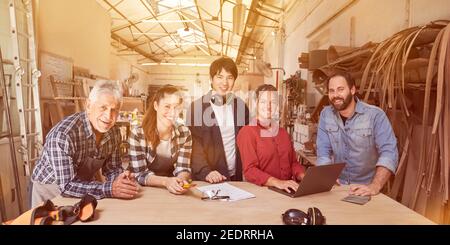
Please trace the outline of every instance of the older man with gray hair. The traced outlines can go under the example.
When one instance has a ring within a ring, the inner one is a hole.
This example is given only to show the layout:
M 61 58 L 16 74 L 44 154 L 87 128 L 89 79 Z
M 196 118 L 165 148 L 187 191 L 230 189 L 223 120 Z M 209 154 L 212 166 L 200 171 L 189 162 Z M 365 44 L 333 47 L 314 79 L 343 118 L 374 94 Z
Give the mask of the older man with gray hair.
M 104 80 L 97 81 L 86 102 L 86 111 L 73 114 L 65 118 L 52 128 L 47 136 L 42 154 L 34 169 L 32 177 L 32 208 L 47 200 L 60 195 L 71 197 L 81 197 L 88 193 L 98 199 L 109 197 L 130 199 L 136 196 L 138 190 L 138 186 L 128 171 L 123 171 L 120 158 L 119 147 L 121 140 L 119 128 L 114 126 L 122 103 L 122 92 L 117 82 Z M 95 173 L 102 168 L 102 173 L 107 178 L 105 182 L 95 181 Z

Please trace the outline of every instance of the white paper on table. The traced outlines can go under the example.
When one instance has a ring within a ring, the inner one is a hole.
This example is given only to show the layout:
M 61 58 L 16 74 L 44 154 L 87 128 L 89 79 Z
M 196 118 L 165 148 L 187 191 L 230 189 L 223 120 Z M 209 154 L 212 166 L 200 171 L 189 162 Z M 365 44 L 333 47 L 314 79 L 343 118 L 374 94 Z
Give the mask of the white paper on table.
M 227 200 L 230 201 L 235 201 L 247 199 L 256 197 L 255 196 L 255 195 L 232 185 L 227 183 L 222 183 L 218 184 L 213 184 L 205 186 L 199 187 L 196 188 L 200 191 L 203 192 L 214 190 L 220 190 L 220 191 L 217 196 L 227 196 L 231 197 Z

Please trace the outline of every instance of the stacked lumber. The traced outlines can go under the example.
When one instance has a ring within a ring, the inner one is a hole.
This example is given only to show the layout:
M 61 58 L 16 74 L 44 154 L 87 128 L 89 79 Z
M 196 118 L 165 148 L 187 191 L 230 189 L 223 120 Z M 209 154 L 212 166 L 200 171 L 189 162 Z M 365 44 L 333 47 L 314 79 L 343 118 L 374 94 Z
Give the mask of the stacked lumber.
M 376 44 L 370 42 L 358 48 L 354 48 L 338 46 L 330 46 L 327 52 L 327 59 L 328 63 L 326 65 L 314 70 L 313 71 L 313 81 L 316 85 L 323 85 L 327 78 L 330 74 L 337 70 L 346 71 L 352 74 L 352 76 L 355 80 L 358 86 L 361 79 L 363 70 L 366 66 L 375 49 Z
M 298 56 L 298 60 L 299 68 L 304 69 L 308 69 L 309 67 L 309 53 L 305 53 L 303 52 Z

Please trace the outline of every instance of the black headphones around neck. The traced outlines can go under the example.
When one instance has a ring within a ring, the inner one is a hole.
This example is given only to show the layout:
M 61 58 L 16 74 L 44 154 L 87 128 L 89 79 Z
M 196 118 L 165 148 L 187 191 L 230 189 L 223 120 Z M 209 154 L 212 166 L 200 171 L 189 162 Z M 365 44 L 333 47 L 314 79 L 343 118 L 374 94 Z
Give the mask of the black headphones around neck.
M 308 209 L 308 213 L 306 213 L 298 209 L 289 209 L 284 213 L 282 215 L 282 219 L 284 224 L 289 225 L 322 225 L 326 224 L 326 219 L 318 208 L 314 207 Z
M 224 96 L 217 94 L 213 94 L 211 97 L 211 101 L 214 105 L 221 106 L 226 104 L 228 105 L 233 101 L 234 97 L 235 97 L 233 93 L 229 92 Z

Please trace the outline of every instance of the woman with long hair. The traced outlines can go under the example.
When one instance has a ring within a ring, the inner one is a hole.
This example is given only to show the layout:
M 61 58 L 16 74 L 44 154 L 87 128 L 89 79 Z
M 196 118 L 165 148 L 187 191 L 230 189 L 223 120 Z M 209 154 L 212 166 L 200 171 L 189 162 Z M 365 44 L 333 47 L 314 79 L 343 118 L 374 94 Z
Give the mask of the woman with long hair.
M 150 186 L 163 187 L 167 188 L 169 192 L 176 194 L 183 194 L 188 190 L 182 187 L 187 184 L 191 177 L 191 170 L 190 165 L 191 161 L 192 141 L 191 134 L 189 130 L 186 126 L 178 124 L 177 120 L 182 107 L 183 101 L 179 91 L 175 86 L 167 85 L 157 91 L 149 104 L 149 107 L 145 114 L 141 125 L 132 127 L 129 143 L 130 147 L 131 169 L 134 173 L 139 184 L 143 186 Z

